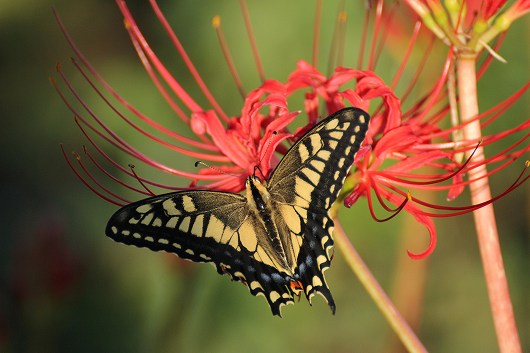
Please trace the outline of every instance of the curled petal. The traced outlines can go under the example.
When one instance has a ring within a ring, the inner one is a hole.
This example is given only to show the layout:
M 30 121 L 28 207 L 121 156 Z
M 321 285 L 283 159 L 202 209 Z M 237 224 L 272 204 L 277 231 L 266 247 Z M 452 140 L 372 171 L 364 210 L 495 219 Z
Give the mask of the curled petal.
M 368 111 L 369 105 L 369 101 L 360 96 L 359 93 L 352 89 L 348 89 L 338 94 L 350 102 L 352 106 L 357 107 L 366 111 Z
M 404 206 L 404 210 L 411 214 L 416 220 L 427 228 L 429 235 L 429 243 L 426 249 L 419 253 L 414 253 L 409 250 L 407 252 L 410 258 L 414 260 L 418 260 L 423 259 L 429 256 L 434 250 L 436 246 L 437 240 L 436 231 L 434 223 L 431 217 L 428 216 L 420 210 L 420 209 L 410 202 L 409 202 Z M 389 201 L 396 205 L 399 205 L 403 203 L 402 197 L 392 193 L 389 193 L 384 195 Z
M 429 217 L 421 213 L 418 208 L 409 203 L 405 206 L 405 210 L 414 216 L 417 221 L 426 227 L 429 233 L 429 243 L 426 249 L 419 253 L 414 253 L 409 250 L 407 252 L 410 258 L 414 260 L 420 260 L 425 258 L 429 256 L 434 250 L 436 246 L 437 240 L 436 232 L 433 220 Z
M 298 61 L 296 70 L 289 76 L 288 81 L 286 85 L 287 93 L 289 94 L 302 88 L 309 87 L 313 87 L 315 88 L 323 85 L 327 80 L 326 76 L 323 75 L 311 65 L 304 61 Z

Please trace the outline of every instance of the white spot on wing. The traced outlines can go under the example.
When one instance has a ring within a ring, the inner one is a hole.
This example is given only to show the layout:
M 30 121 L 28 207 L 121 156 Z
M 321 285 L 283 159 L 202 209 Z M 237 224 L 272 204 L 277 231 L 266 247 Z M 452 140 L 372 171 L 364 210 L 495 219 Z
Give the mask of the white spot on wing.
M 322 286 L 322 282 L 320 278 L 318 276 L 314 276 L 312 280 L 313 287 L 317 287 Z
M 275 291 L 271 291 L 269 295 L 270 298 L 273 303 L 277 301 L 280 297 L 280 294 L 279 293 Z
M 171 228 L 175 228 L 179 218 L 177 217 L 174 217 L 170 218 L 166 224 L 166 227 Z
M 334 131 L 329 134 L 333 139 L 340 140 L 342 138 L 343 134 L 343 133 L 338 131 Z
M 203 232 L 204 220 L 204 216 L 203 214 L 199 214 L 201 215 L 197 216 L 193 224 L 193 226 L 191 230 L 191 233 L 198 236 L 202 236 Z
M 153 219 L 154 215 L 154 213 L 152 212 L 148 214 L 142 219 L 141 224 L 148 225 L 150 224 L 152 219 Z
M 327 258 L 323 255 L 319 255 L 316 260 L 317 263 L 320 268 L 321 264 L 325 263 L 327 260 Z M 324 242 L 321 243 L 324 244 Z M 327 239 L 327 236 L 326 237 Z
M 211 214 L 209 220 L 205 236 L 207 237 L 211 237 L 218 241 L 222 238 L 223 232 L 225 225 L 222 221 L 217 218 L 214 214 Z
M 317 160 L 315 160 L 311 162 L 311 165 L 317 170 L 322 173 L 324 171 L 325 167 L 325 163 L 323 161 Z
M 253 252 L 256 250 L 257 243 L 257 239 L 254 227 L 253 227 L 249 221 L 245 221 L 241 226 L 239 230 L 239 239 L 241 243 L 248 251 Z
M 306 146 L 302 143 L 301 143 L 298 150 L 301 161 L 303 164 L 309 157 L 309 152 Z
M 163 207 L 167 215 L 172 216 L 177 216 L 182 214 L 182 213 L 178 208 L 177 210 L 176 205 L 173 199 L 166 199 L 162 204 Z
M 301 230 L 301 225 L 300 218 L 293 207 L 290 205 L 285 205 L 281 207 L 282 213 L 282 215 L 287 225 L 293 233 L 300 234 Z
M 253 291 L 254 290 L 258 288 L 262 290 L 263 290 L 262 286 L 261 285 L 258 281 L 253 281 L 250 283 L 250 287 Z
M 184 210 L 188 212 L 191 212 L 196 211 L 196 208 L 192 198 L 190 196 L 186 195 L 185 194 L 182 198 L 182 202 Z
M 152 209 L 152 205 L 150 204 L 145 204 L 136 208 L 136 211 L 139 213 L 146 213 L 150 211 Z

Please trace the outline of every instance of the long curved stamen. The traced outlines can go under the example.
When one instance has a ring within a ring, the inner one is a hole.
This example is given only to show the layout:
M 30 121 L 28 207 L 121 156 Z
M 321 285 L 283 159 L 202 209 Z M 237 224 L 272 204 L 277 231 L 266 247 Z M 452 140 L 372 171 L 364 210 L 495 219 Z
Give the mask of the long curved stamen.
M 62 144 L 60 145 L 62 152 L 63 156 L 70 168 L 82 183 L 86 186 L 93 192 L 101 198 L 106 201 L 110 203 L 114 204 L 118 206 L 124 206 L 125 204 L 114 200 L 110 198 L 103 194 L 92 186 L 91 184 L 86 181 L 72 164 L 66 153 L 64 149 L 64 146 Z
M 214 177 L 185 172 L 172 168 L 156 161 L 135 149 L 128 144 L 122 145 L 111 139 L 98 130 L 91 124 L 86 121 L 83 117 L 78 115 L 76 121 L 79 127 L 85 136 L 91 143 L 95 147 L 100 151 L 101 150 L 85 131 L 80 123 L 81 122 L 91 130 L 105 140 L 110 143 L 115 147 L 121 150 L 125 153 L 138 160 L 143 162 L 148 165 L 157 169 L 179 176 L 190 178 L 208 179 L 212 180 L 219 179 L 218 175 Z
M 213 96 L 188 55 L 177 36 L 171 27 L 165 16 L 159 7 L 155 0 L 150 0 L 150 3 L 158 19 L 163 26 L 178 52 L 203 93 L 216 112 L 225 122 L 229 121 L 228 117 Z M 123 4 L 125 3 L 121 0 L 116 0 Z M 126 6 L 120 6 L 120 8 L 126 8 Z M 127 8 L 126 12 L 131 16 Z M 198 111 L 192 109 L 193 113 Z
M 145 190 L 152 196 L 156 196 L 156 194 L 150 190 L 142 180 L 143 179 L 139 178 L 135 170 L 135 165 L 131 164 L 128 165 L 131 171 L 134 175 L 135 177 Z
M 137 42 L 147 57 L 152 63 L 161 76 L 173 91 L 192 112 L 199 112 L 203 110 L 182 87 L 163 64 L 148 44 L 145 38 L 137 26 L 131 13 L 123 0 L 116 0 L 117 3 L 125 19 L 125 28 L 129 33 Z
M 151 140 L 162 145 L 167 148 L 180 153 L 189 155 L 196 158 L 201 158 L 219 162 L 229 162 L 229 160 L 226 156 L 218 155 L 220 154 L 214 155 L 197 152 L 180 147 L 169 143 L 144 130 L 124 115 L 114 106 L 111 103 L 101 92 L 85 74 L 80 68 L 80 71 L 94 91 L 95 91 L 111 110 L 113 110 L 120 118 L 137 131 Z M 178 137 L 179 140 L 184 140 L 188 143 L 193 141 L 176 134 L 172 134 L 172 137 Z M 79 102 L 84 106 L 86 106 L 79 95 L 78 96 L 73 90 L 72 92 Z M 67 84 L 70 89 L 72 84 Z M 65 78 L 65 77 L 61 72 L 61 77 Z
M 368 63 L 368 70 L 373 71 L 377 60 L 376 57 L 377 40 L 379 37 L 379 32 L 381 28 L 382 22 L 383 0 L 377 0 L 375 14 L 374 26 L 373 30 L 372 41 L 370 47 L 370 51 Z
M 387 212 L 390 212 L 394 214 L 388 218 L 383 219 L 375 218 L 378 222 L 382 222 L 386 220 L 388 220 L 392 218 L 398 213 L 402 210 L 405 205 L 409 200 L 409 197 L 406 198 L 402 204 L 397 205 L 397 207 L 393 208 L 391 208 L 386 204 L 385 199 L 383 195 L 385 193 L 382 189 L 377 183 L 373 182 L 372 183 L 374 192 L 379 203 Z M 383 185 L 384 187 L 384 184 L 380 184 Z
M 461 206 L 444 206 L 433 204 L 411 196 L 411 200 L 412 202 L 427 208 L 445 211 L 452 211 L 443 214 L 419 210 L 418 212 L 425 216 L 432 217 L 441 218 L 457 216 L 470 213 L 476 210 L 494 202 L 505 196 L 525 183 L 530 177 L 530 175 L 523 177 L 525 172 L 527 171 L 530 165 L 527 161 L 525 167 L 515 181 L 502 193 L 486 201 L 476 204 Z M 394 192 L 405 197 L 407 193 L 391 185 L 385 185 Z
M 98 162 L 96 160 L 91 154 L 88 150 L 86 146 L 83 146 L 83 151 L 84 153 L 89 159 L 95 167 L 103 173 L 110 179 L 114 182 L 127 188 L 131 190 L 144 195 L 149 196 L 150 194 L 145 191 L 132 186 L 126 183 L 113 175 L 108 171 Z
M 341 1 L 339 7 L 338 14 L 337 14 L 332 36 L 330 49 L 328 54 L 327 77 L 331 76 L 333 72 L 335 67 L 339 67 L 343 65 L 344 57 L 345 37 L 345 33 L 347 21 L 347 13 L 344 9 L 344 1 Z
M 394 78 L 392 82 L 389 87 L 394 91 L 397 85 L 400 80 L 403 73 L 408 62 L 413 49 L 415 45 L 422 26 L 422 22 L 418 20 L 415 24 L 413 31 L 410 37 L 408 46 L 404 54 L 399 67 L 394 75 Z M 413 79 L 412 82 L 416 82 Z M 423 60 L 419 62 L 421 63 L 423 61 Z M 402 101 L 403 103 L 403 96 Z
M 250 17 L 246 4 L 246 0 L 240 0 L 240 6 L 245 25 L 249 41 L 256 66 L 261 82 L 264 83 L 266 79 L 261 58 L 259 52 L 254 34 Z
M 322 5 L 322 0 L 317 0 L 316 3 L 315 15 L 314 19 L 313 30 L 312 56 L 311 62 L 313 67 L 318 67 L 318 60 L 319 50 L 321 25 Z
M 243 99 L 246 97 L 246 93 L 236 68 L 229 49 L 225 38 L 224 33 L 221 27 L 221 20 L 220 16 L 215 16 L 212 20 L 212 25 L 217 35 L 218 40 L 224 57 L 227 64 L 230 72 L 238 90 L 240 94 Z

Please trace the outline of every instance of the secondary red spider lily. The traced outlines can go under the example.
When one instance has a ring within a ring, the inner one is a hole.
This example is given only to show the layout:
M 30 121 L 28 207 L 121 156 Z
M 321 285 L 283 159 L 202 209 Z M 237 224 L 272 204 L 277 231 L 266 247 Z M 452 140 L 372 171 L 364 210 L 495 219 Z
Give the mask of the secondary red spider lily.
M 372 192 L 386 211 L 394 212 L 387 202 L 395 205 L 411 214 L 429 230 L 430 243 L 426 250 L 419 254 L 408 253 L 414 259 L 423 258 L 432 252 L 436 243 L 436 233 L 432 217 L 450 217 L 470 212 L 486 204 L 453 207 L 428 203 L 414 197 L 414 190 L 428 190 L 436 192 L 446 192 L 448 201 L 455 199 L 472 180 L 464 181 L 462 176 L 483 164 L 501 164 L 489 174 L 493 174 L 503 169 L 530 149 L 527 143 L 530 125 L 528 120 L 508 131 L 484 137 L 482 141 L 467 141 L 453 142 L 453 133 L 461 129 L 464 124 L 445 129 L 440 128 L 440 122 L 448 118 L 448 106 L 433 112 L 433 104 L 441 98 L 453 56 L 449 56 L 440 79 L 433 88 L 428 99 L 416 105 L 408 111 L 402 113 L 400 101 L 386 84 L 371 71 L 340 68 L 328 79 L 306 63 L 300 63 L 298 68 L 289 79 L 297 89 L 306 86 L 311 88 L 310 100 L 315 101 L 315 92 L 326 101 L 328 111 L 336 110 L 344 100 L 368 110 L 370 102 L 377 98 L 381 99 L 382 104 L 373 114 L 364 148 L 356 160 L 354 169 L 349 178 L 352 189 L 346 190 L 345 205 L 349 207 L 364 195 L 374 219 L 379 219 L 375 213 Z M 484 146 L 490 145 L 510 135 L 522 131 L 527 133 L 508 148 L 482 162 L 461 162 L 458 157 L 465 152 L 474 150 L 479 143 Z M 505 101 L 476 118 L 486 125 L 491 123 L 529 88 L 529 84 Z M 351 81 L 357 82 L 355 89 L 340 90 L 340 86 Z M 527 179 L 526 177 L 509 187 L 503 194 L 508 193 Z
M 92 146 L 108 164 L 127 176 L 128 180 L 114 175 L 85 148 L 86 157 L 93 165 L 90 170 L 77 153 L 78 167 L 67 159 L 75 173 L 95 192 L 106 200 L 120 205 L 130 202 L 98 180 L 91 170 L 98 170 L 112 181 L 143 195 L 152 195 L 151 186 L 171 191 L 181 188 L 159 183 L 136 174 L 135 169 L 124 167 L 110 157 L 97 141 L 109 143 L 134 159 L 154 169 L 190 179 L 190 186 L 238 192 L 243 189 L 245 177 L 254 174 L 266 178 L 279 159 L 273 152 L 284 153 L 288 147 L 287 140 L 294 140 L 315 123 L 324 111 L 329 115 L 348 104 L 370 111 L 372 116 L 371 125 L 365 143 L 356 160 L 344 192 L 346 206 L 350 206 L 362 196 L 367 198 L 370 211 L 377 220 L 372 193 L 387 212 L 394 212 L 387 202 L 403 208 L 428 228 L 431 243 L 425 251 L 417 255 L 410 253 L 413 258 L 425 257 L 433 251 L 437 234 L 431 217 L 452 216 L 472 211 L 482 205 L 473 205 L 457 208 L 426 203 L 414 196 L 414 190 L 445 191 L 452 200 L 461 193 L 465 185 L 462 175 L 477 166 L 472 163 L 465 164 L 457 156 L 475 148 L 479 141 L 453 141 L 452 134 L 462 128 L 461 124 L 445 130 L 439 127 L 448 116 L 449 107 L 440 103 L 446 98 L 444 89 L 452 58 L 450 54 L 439 79 L 427 95 L 408 110 L 403 112 L 400 100 L 389 85 L 372 71 L 339 67 L 328 77 L 306 61 L 299 61 L 295 70 L 284 83 L 266 79 L 261 86 L 247 94 L 239 116 L 229 117 L 215 100 L 155 2 L 150 1 L 155 13 L 209 103 L 209 107 L 202 107 L 182 87 L 150 47 L 124 2 L 118 1 L 131 40 L 146 70 L 154 84 L 176 114 L 196 135 L 195 139 L 185 137 L 156 122 L 136 109 L 114 90 L 97 72 L 79 50 L 63 28 L 64 33 L 78 58 L 74 63 L 95 91 L 113 111 L 116 115 L 146 138 L 163 147 L 215 165 L 193 173 L 169 166 L 140 151 L 113 131 L 83 100 L 59 67 L 59 75 L 82 110 L 76 108 L 59 89 L 59 93 L 76 117 L 76 121 Z M 528 135 L 483 163 L 501 163 L 491 174 L 500 171 L 529 149 L 524 143 Z M 303 109 L 309 121 L 293 134 L 287 128 L 303 107 L 291 112 L 288 102 L 289 97 L 300 90 L 306 94 Z M 489 125 L 529 87 L 525 86 L 519 92 L 476 119 Z M 488 145 L 529 127 L 528 121 L 508 131 L 504 131 L 484 138 L 481 144 Z M 411 38 L 410 47 L 396 76 L 397 82 L 421 28 L 418 22 Z M 372 55 L 367 67 L 375 68 L 376 55 Z M 382 24 L 379 16 L 374 23 L 377 29 Z M 376 39 L 373 40 L 371 52 L 375 53 Z M 116 107 L 108 96 L 112 97 L 122 109 Z M 518 186 L 520 182 L 507 189 L 506 193 Z M 180 106 L 174 96 L 185 106 Z

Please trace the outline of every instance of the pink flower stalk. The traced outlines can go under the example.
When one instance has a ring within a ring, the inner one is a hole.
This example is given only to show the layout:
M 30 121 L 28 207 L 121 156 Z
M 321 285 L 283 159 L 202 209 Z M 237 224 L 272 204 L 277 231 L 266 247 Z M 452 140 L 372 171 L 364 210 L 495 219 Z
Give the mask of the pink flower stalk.
M 461 136 L 469 140 L 475 139 L 480 140 L 483 136 L 483 127 L 478 119 L 479 113 L 477 82 L 483 71 L 476 69 L 476 61 L 479 54 L 485 50 L 493 57 L 501 61 L 505 61 L 498 53 L 498 48 L 503 39 L 503 35 L 513 22 L 530 11 L 530 0 L 516 0 L 504 10 L 508 3 L 504 0 L 489 0 L 481 1 L 469 0 L 461 2 L 452 1 L 441 3 L 437 1 L 428 2 L 428 6 L 416 0 L 405 0 L 437 37 L 444 41 L 456 55 L 455 71 L 456 83 L 460 96 L 458 102 L 454 101 L 455 120 L 460 120 L 464 123 Z M 493 206 L 487 205 L 473 213 L 480 252 L 500 351 L 504 353 L 522 351 L 519 339 L 504 268 L 499 238 Z M 475 156 L 469 156 L 471 163 L 478 164 L 477 168 L 469 171 L 469 187 L 472 202 L 483 205 L 492 199 L 488 177 L 492 174 L 488 170 L 485 154 L 482 147 L 478 147 Z M 495 44 L 497 48 L 491 48 L 488 43 L 499 36 Z

